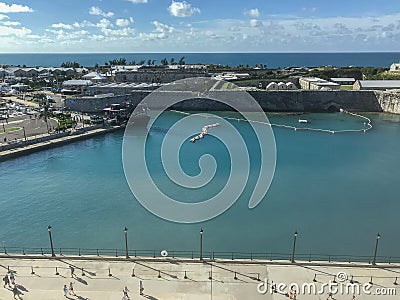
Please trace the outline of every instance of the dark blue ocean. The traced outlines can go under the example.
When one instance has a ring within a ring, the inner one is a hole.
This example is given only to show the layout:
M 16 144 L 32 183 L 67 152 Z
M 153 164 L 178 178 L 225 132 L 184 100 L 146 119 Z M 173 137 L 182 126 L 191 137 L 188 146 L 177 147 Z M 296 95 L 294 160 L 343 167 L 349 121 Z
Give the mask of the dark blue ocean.
M 394 62 L 400 61 L 400 52 L 375 52 L 373 53 L 91 53 L 81 54 L 77 53 L 49 54 L 0 54 L 0 65 L 53 66 L 60 66 L 61 62 L 75 61 L 84 66 L 94 66 L 96 63 L 101 65 L 113 59 L 126 58 L 128 62 L 146 60 L 146 64 L 149 59 L 154 60 L 156 64 L 160 64 L 161 60 L 166 57 L 169 62 L 172 57 L 177 61 L 184 56 L 186 64 L 194 64 L 198 63 L 226 65 L 232 66 L 243 65 L 255 66 L 260 64 L 265 65 L 269 68 L 284 68 L 290 66 L 306 67 L 323 66 L 329 65 L 338 67 L 345 66 L 363 66 L 388 67 Z

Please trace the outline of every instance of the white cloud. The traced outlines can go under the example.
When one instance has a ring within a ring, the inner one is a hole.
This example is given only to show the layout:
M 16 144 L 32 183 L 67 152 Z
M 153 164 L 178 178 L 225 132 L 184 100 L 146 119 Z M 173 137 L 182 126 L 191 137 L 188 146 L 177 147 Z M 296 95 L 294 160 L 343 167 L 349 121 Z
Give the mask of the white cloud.
M 258 18 L 260 15 L 260 13 L 258 9 L 256 7 L 255 9 L 251 9 L 247 11 L 245 11 L 245 15 L 247 15 L 251 17 L 252 18 Z
M 181 2 L 177 2 L 173 1 L 172 2 L 168 9 L 171 15 L 177 17 L 189 17 L 196 13 L 200 13 L 200 9 L 194 7 L 190 4 L 185 1 Z
M 2 22 L 3 25 L 8 26 L 17 26 L 21 25 L 21 23 L 17 21 L 6 21 Z
M 250 20 L 250 25 L 253 27 L 261 27 L 263 26 L 263 22 L 259 20 L 255 19 L 251 19 L 253 20 Z
M 128 1 L 135 4 L 142 3 L 146 3 L 149 1 L 147 0 L 126 0 Z
M 106 12 L 102 11 L 99 7 L 92 6 L 90 9 L 89 14 L 93 15 L 97 15 L 105 17 L 111 17 L 115 14 L 114 13 L 110 11 L 111 12 Z
M 130 24 L 130 20 L 126 19 L 117 19 L 115 23 L 117 26 L 122 27 L 126 27 Z
M 3 2 L 0 2 L 0 13 L 11 13 L 28 12 L 32 12 L 33 10 L 29 7 L 24 5 L 14 4 L 9 5 Z
M 55 24 L 52 24 L 51 27 L 54 28 L 61 28 L 70 30 L 73 29 L 73 26 L 69 24 L 59 23 Z
M 105 28 L 102 28 L 101 30 L 105 36 L 114 37 L 120 37 L 124 36 L 124 37 L 133 35 L 135 32 L 135 30 L 131 28 L 127 27 L 119 29 L 112 30 L 114 29 Z
M 155 29 L 150 33 L 141 33 L 139 34 L 139 38 L 143 41 L 150 41 L 166 39 L 169 37 L 169 33 L 172 33 L 176 31 L 174 27 L 161 23 L 157 21 L 153 21 L 152 23 L 155 27 Z
M 10 18 L 6 15 L 2 14 L 0 14 L 0 20 L 7 19 L 8 19 Z
M 29 29 L 24 27 L 20 28 L 14 28 L 0 25 L 0 36 L 5 36 L 14 35 L 18 37 L 22 37 L 27 35 L 31 33 L 32 31 Z
M 152 24 L 156 27 L 154 31 L 154 32 L 165 33 L 171 33 L 175 31 L 175 28 L 171 26 L 161 23 L 157 21 L 153 21 Z
M 107 19 L 104 18 L 102 19 L 94 26 L 100 28 L 104 28 L 113 27 L 112 23 Z

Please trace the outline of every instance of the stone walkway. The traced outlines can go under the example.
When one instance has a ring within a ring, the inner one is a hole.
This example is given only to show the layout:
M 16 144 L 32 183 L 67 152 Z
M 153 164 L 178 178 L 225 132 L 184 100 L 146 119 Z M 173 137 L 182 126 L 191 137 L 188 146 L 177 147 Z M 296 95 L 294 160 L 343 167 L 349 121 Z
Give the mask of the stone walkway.
M 322 266 L 317 264 L 301 263 L 292 264 L 284 262 L 224 261 L 206 261 L 201 263 L 197 260 L 180 260 L 169 258 L 128 260 L 96 257 L 95 261 L 76 257 L 62 257 L 42 259 L 9 257 L 3 255 L 0 259 L 0 275 L 3 279 L 9 270 L 15 272 L 17 286 L 22 293 L 22 299 L 65 299 L 63 295 L 63 286 L 72 282 L 76 295 L 69 295 L 68 299 L 122 299 L 125 285 L 129 290 L 130 299 L 182 299 L 189 300 L 216 299 L 242 299 L 246 300 L 257 299 L 289 299 L 289 297 L 278 292 L 271 294 L 271 285 L 276 284 L 278 291 L 288 292 L 290 288 L 284 288 L 280 285 L 294 283 L 298 284 L 298 299 L 327 299 L 328 287 L 320 295 L 321 285 L 336 281 L 339 287 L 354 283 L 359 283 L 361 295 L 355 294 L 356 299 L 400 299 L 397 295 L 377 295 L 378 292 L 392 293 L 400 293 L 395 282 L 396 276 L 400 275 L 400 265 L 392 265 L 375 267 L 369 266 L 362 267 L 351 264 L 344 266 L 333 263 Z M 342 300 L 351 300 L 354 292 L 339 291 L 333 299 Z M 0 300 L 14 298 L 10 289 L 0 287 Z M 301 294 L 302 284 L 315 285 L 316 292 Z M 363 290 L 364 285 L 368 285 L 371 295 L 367 295 Z M 139 291 L 140 281 L 143 285 L 144 294 L 140 295 Z M 261 293 L 265 287 L 267 281 L 268 290 L 265 294 Z M 70 266 L 74 267 L 74 274 L 72 278 Z

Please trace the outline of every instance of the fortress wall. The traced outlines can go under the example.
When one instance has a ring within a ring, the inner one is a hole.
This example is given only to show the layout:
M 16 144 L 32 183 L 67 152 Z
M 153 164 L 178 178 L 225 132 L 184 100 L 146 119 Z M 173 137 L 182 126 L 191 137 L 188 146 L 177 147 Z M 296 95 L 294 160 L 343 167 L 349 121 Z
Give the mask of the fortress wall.
M 268 91 L 258 90 L 248 92 L 259 104 L 264 111 L 281 112 L 322 112 L 335 111 L 341 108 L 351 111 L 358 112 L 383 112 L 400 113 L 400 92 L 372 91 L 315 91 L 305 90 L 283 91 Z M 149 107 L 152 108 L 163 108 L 164 97 L 171 97 L 178 99 L 185 97 L 192 99 L 175 104 L 172 108 L 180 110 L 203 111 L 233 110 L 220 102 L 212 101 L 201 97 L 215 97 L 219 99 L 228 99 L 241 109 L 249 111 L 255 110 L 255 108 L 249 105 L 241 94 L 246 92 L 240 91 L 213 91 L 202 94 L 189 92 L 161 92 L 156 96 L 160 98 L 159 107 Z M 94 113 L 99 112 L 108 105 L 115 103 L 122 103 L 129 101 L 134 105 L 136 105 L 152 92 L 150 91 L 136 91 L 131 94 L 119 96 L 101 98 L 87 97 L 82 97 L 66 100 L 66 105 L 67 109 L 75 111 Z
M 375 91 L 375 94 L 377 98 L 377 100 L 381 107 L 383 111 L 391 113 L 400 114 L 400 91 Z

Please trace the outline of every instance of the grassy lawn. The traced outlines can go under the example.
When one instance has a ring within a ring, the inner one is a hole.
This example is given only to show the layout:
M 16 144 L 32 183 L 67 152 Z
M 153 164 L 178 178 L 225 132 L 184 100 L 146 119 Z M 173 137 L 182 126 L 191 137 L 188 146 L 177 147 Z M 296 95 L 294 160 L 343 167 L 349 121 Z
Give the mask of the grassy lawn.
M 353 86 L 351 85 L 341 85 L 340 90 L 352 90 L 353 88 Z

